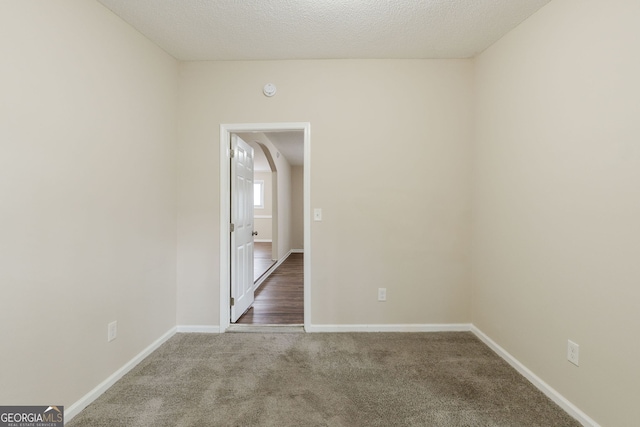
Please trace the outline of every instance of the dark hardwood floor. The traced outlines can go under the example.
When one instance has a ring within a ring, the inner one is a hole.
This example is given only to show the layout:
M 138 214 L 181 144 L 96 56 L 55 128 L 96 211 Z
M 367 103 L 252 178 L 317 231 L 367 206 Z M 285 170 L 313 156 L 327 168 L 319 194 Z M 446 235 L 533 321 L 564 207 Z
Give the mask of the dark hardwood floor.
M 254 304 L 235 324 L 242 324 L 264 325 L 269 324 L 304 324 L 303 275 L 303 254 L 294 253 L 290 255 L 263 283 L 260 288 L 256 291 Z
M 272 242 L 254 242 L 254 282 L 258 280 L 271 266 L 275 264 L 275 261 L 272 260 Z

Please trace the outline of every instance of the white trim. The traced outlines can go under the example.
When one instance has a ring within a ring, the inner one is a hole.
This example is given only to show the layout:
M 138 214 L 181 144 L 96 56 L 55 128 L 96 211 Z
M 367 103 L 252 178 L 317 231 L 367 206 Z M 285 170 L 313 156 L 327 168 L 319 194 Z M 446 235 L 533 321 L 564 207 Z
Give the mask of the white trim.
M 334 325 L 315 325 L 305 324 L 304 330 L 311 333 L 330 332 L 436 332 L 470 331 L 475 335 L 493 351 L 501 357 L 543 393 L 584 426 L 593 427 L 601 427 L 599 424 L 540 378 L 484 333 L 472 324 L 390 324 L 368 325 L 364 324 Z M 70 406 L 65 411 L 65 422 L 69 421 L 95 400 L 149 355 L 156 350 L 176 333 L 221 333 L 225 330 L 218 326 L 200 325 L 181 325 L 172 328 L 155 341 L 88 393 Z M 277 265 L 281 264 L 293 251 L 292 249 Z
M 311 323 L 311 230 L 311 146 L 310 123 L 306 123 L 304 127 L 304 149 L 303 172 L 303 213 L 304 217 L 303 222 L 303 246 L 306 255 L 303 260 L 304 292 L 304 322 L 305 330 Z
M 254 290 L 257 290 L 270 275 L 291 255 L 292 251 L 291 249 L 287 254 L 271 266 L 254 284 Z
M 268 243 L 272 242 L 272 239 L 254 239 L 254 242 L 257 243 Z
M 219 296 L 220 308 L 219 328 L 222 333 L 230 326 L 229 287 L 229 249 L 228 236 L 230 219 L 229 215 L 230 181 L 229 149 L 231 133 L 258 131 L 262 132 L 295 130 L 303 131 L 304 137 L 304 248 L 305 255 L 303 267 L 304 271 L 304 318 L 305 326 L 310 325 L 311 315 L 311 235 L 310 203 L 311 191 L 310 122 L 293 122 L 291 123 L 220 124 L 219 146 L 220 178 L 220 264 Z
M 220 125 L 220 130 L 219 151 L 220 173 L 220 246 L 219 250 L 220 264 L 219 296 L 220 308 L 220 315 L 219 324 L 220 330 L 224 330 L 230 325 L 229 288 L 229 261 L 230 257 L 229 248 L 229 234 L 230 214 L 229 210 L 230 186 L 230 156 L 230 130 L 226 129 L 224 125 Z
M 289 252 L 292 253 L 304 253 L 304 249 L 293 249 Z
M 525 366 L 503 348 L 485 334 L 474 325 L 471 325 L 471 332 L 473 333 L 492 350 L 501 357 L 549 398 L 562 408 L 567 413 L 578 421 L 584 426 L 597 427 L 601 427 L 598 423 L 592 419 L 553 388 Z
M 264 273 L 259 278 L 254 284 L 254 291 L 257 291 L 259 288 L 263 283 L 271 274 L 275 269 L 274 266 L 276 265 L 274 264 Z
M 272 219 L 272 215 L 254 215 L 254 219 Z
M 220 333 L 220 327 L 216 325 L 212 326 L 208 325 L 177 325 L 177 333 L 210 333 L 215 334 Z
M 302 324 L 261 324 L 257 325 L 245 324 L 232 324 L 227 330 L 227 332 L 250 333 L 305 333 L 304 328 Z
M 376 324 L 369 325 L 367 324 L 347 324 L 343 325 L 310 325 L 305 327 L 305 332 L 333 332 L 337 333 L 342 332 L 460 332 L 467 332 L 471 330 L 471 324 Z
M 64 410 L 65 423 L 69 421 L 110 388 L 114 384 L 130 371 L 137 365 L 176 333 L 177 328 L 173 327 L 159 338 L 138 354 L 123 366 L 98 385 L 88 393 L 70 406 Z

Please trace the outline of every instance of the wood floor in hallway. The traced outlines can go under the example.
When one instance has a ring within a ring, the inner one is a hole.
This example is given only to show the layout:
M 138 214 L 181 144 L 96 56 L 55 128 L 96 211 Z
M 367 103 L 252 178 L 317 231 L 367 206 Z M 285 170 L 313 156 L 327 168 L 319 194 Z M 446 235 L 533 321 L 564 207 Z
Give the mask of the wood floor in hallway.
M 254 282 L 256 281 L 273 266 L 276 262 L 272 260 L 272 242 L 254 242 Z
M 267 278 L 256 292 L 254 304 L 236 323 L 243 324 L 263 325 L 270 324 L 304 324 L 303 254 L 293 253 Z

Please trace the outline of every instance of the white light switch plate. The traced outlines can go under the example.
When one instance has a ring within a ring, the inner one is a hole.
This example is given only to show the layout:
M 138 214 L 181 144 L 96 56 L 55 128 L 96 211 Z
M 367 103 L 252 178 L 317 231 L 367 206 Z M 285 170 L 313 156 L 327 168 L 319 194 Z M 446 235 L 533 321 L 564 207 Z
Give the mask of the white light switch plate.
M 322 221 L 322 209 L 318 208 L 315 208 L 314 211 L 314 221 Z
M 108 342 L 113 341 L 117 336 L 117 321 L 115 321 L 108 324 L 108 336 L 107 338 Z
M 567 351 L 567 360 L 577 366 L 579 366 L 579 345 L 576 343 L 570 340 L 568 340 Z

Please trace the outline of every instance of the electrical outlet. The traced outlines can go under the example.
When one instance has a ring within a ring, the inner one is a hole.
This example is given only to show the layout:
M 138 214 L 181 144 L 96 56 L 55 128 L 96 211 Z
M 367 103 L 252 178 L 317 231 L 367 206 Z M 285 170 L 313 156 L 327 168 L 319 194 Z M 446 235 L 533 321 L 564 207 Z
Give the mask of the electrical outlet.
M 570 340 L 568 340 L 567 351 L 567 357 L 568 361 L 576 365 L 577 366 L 579 366 L 579 345 L 575 343 Z
M 117 321 L 115 321 L 108 324 L 108 342 L 112 341 L 116 338 L 117 334 Z
M 386 301 L 386 292 L 387 292 L 386 288 L 379 288 L 378 291 L 378 301 Z

